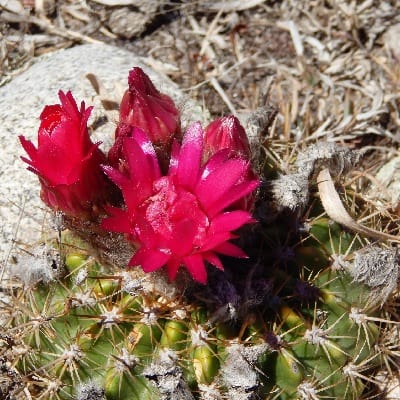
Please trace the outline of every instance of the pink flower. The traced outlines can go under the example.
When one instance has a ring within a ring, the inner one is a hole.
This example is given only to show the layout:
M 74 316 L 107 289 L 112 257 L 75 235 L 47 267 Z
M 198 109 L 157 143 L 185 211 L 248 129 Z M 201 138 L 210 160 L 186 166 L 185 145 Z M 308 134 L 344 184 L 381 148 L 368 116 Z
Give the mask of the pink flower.
M 105 156 L 98 147 L 99 143 L 93 144 L 88 133 L 87 123 L 92 107 L 86 108 L 83 101 L 79 110 L 71 93 L 59 91 L 60 104 L 46 106 L 40 116 L 41 122 L 38 134 L 38 144 L 37 148 L 23 136 L 19 137 L 21 143 L 30 158 L 20 157 L 29 165 L 28 169 L 37 174 L 41 183 L 41 199 L 54 210 L 59 210 L 69 215 L 74 216 L 90 215 L 93 207 L 103 202 L 110 184 L 99 166 L 107 160 Z
M 123 149 L 128 165 L 129 177 L 108 165 L 103 167 L 108 176 L 117 184 L 123 193 L 126 209 L 107 207 L 110 217 L 103 220 L 102 227 L 107 230 L 127 233 L 129 239 L 140 247 L 129 262 L 130 266 L 141 265 L 145 273 L 157 270 L 165 265 L 170 279 L 175 279 L 179 266 L 185 266 L 195 280 L 206 284 L 207 277 L 205 260 L 221 270 L 223 266 L 218 254 L 222 254 L 235 257 L 246 257 L 245 252 L 229 241 L 237 236 L 231 233 L 243 225 L 254 221 L 246 210 L 229 208 L 233 204 L 256 189 L 259 184 L 258 180 L 245 180 L 249 162 L 239 158 L 230 158 L 227 150 L 218 151 L 202 167 L 201 162 L 203 147 L 203 131 L 199 123 L 194 123 L 188 129 L 180 146 L 176 140 L 173 144 L 169 169 L 167 175 L 162 175 L 151 139 L 140 129 L 134 129 L 132 137 L 123 139 Z
M 204 150 L 205 160 L 220 150 L 225 149 L 230 149 L 230 156 L 238 156 L 247 160 L 250 160 L 251 154 L 248 138 L 244 128 L 236 117 L 231 115 L 232 116 L 226 116 L 215 120 L 209 124 L 205 130 L 204 139 Z
M 143 130 L 149 137 L 155 146 L 160 146 L 169 152 L 169 147 L 174 137 L 180 134 L 180 114 L 171 98 L 157 90 L 148 76 L 139 67 L 135 67 L 130 71 L 128 79 L 129 88 L 125 93 L 121 102 L 120 109 L 120 119 L 117 127 L 115 145 L 110 149 L 109 158 L 111 165 L 117 166 L 120 158 L 123 158 L 122 146 L 123 138 L 131 136 L 131 127 L 137 127 Z

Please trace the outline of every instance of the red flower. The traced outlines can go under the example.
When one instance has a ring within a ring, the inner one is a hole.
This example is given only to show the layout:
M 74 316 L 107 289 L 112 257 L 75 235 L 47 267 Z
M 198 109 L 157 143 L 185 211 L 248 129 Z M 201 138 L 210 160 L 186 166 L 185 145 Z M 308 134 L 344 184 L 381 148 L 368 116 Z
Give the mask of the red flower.
M 174 137 L 180 134 L 180 114 L 171 98 L 157 90 L 148 76 L 139 67 L 135 67 L 130 71 L 128 79 L 129 88 L 125 93 L 122 99 L 120 107 L 120 119 L 116 131 L 116 138 L 114 146 L 110 149 L 109 158 L 111 165 L 117 166 L 120 158 L 123 158 L 122 146 L 123 138 L 131 136 L 131 127 L 137 127 L 143 130 L 149 137 L 155 146 L 160 146 L 169 152 L 169 147 Z
M 232 116 L 226 116 L 215 120 L 209 124 L 205 130 L 204 139 L 204 151 L 205 159 L 207 159 L 218 151 L 224 149 L 230 149 L 230 156 L 238 156 L 247 160 L 250 160 L 251 154 L 248 138 L 244 128 L 236 117 L 231 115 Z
M 86 108 L 83 101 L 79 110 L 71 93 L 59 91 L 60 104 L 46 106 L 40 116 L 41 122 L 38 134 L 38 149 L 23 136 L 18 137 L 29 158 L 21 157 L 30 166 L 27 168 L 38 175 L 41 183 L 41 198 L 52 209 L 62 211 L 71 216 L 86 216 L 91 213 L 93 206 L 102 202 L 106 195 L 109 183 L 100 166 L 107 159 L 98 147 L 99 143 L 93 144 L 88 133 L 87 123 L 92 107 Z
M 258 180 L 247 180 L 248 161 L 238 158 L 230 158 L 227 150 L 218 151 L 201 167 L 201 161 L 203 149 L 203 131 L 199 123 L 194 123 L 188 129 L 180 146 L 176 140 L 173 144 L 169 170 L 166 175 L 162 175 L 151 139 L 140 129 L 135 128 L 131 137 L 123 140 L 123 150 L 128 165 L 129 177 L 109 166 L 103 167 L 107 175 L 121 188 L 127 209 L 108 207 L 110 217 L 103 220 L 102 227 L 111 231 L 127 233 L 130 239 L 140 247 L 129 262 L 130 266 L 141 265 L 145 272 L 156 271 L 165 265 L 170 279 L 174 279 L 180 266 L 185 266 L 196 281 L 206 284 L 207 276 L 205 266 L 205 260 L 218 268 L 223 269 L 218 253 L 235 257 L 246 257 L 245 253 L 229 240 L 237 237 L 231 232 L 253 220 L 249 212 L 241 209 L 231 209 L 231 205 L 255 190 L 259 183 Z

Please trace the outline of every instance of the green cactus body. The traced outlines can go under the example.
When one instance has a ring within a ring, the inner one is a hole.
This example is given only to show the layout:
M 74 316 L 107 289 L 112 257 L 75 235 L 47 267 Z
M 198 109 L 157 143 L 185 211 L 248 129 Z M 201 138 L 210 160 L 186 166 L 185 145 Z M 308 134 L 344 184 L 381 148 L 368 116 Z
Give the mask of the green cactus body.
M 322 398 L 356 399 L 361 395 L 364 385 L 357 375 L 357 365 L 367 365 L 374 357 L 374 347 L 378 337 L 378 326 L 369 319 L 376 314 L 367 307 L 367 290 L 363 285 L 354 283 L 346 274 L 329 269 L 319 272 L 306 283 L 318 289 L 318 298 L 311 304 L 293 306 L 283 303 L 275 316 L 269 311 L 259 310 L 241 323 L 212 321 L 210 311 L 203 307 L 167 298 L 159 293 L 138 289 L 136 293 L 129 292 L 129 282 L 141 279 L 130 273 L 114 274 L 83 253 L 66 255 L 66 274 L 48 286 L 42 284 L 19 293 L 19 307 L 14 311 L 11 325 L 19 331 L 26 350 L 19 358 L 17 366 L 21 373 L 30 378 L 31 392 L 45 393 L 51 399 L 75 399 L 77 387 L 89 381 L 99 383 L 107 399 L 166 399 L 173 395 L 161 382 L 175 377 L 171 385 L 185 398 L 201 398 L 202 391 L 215 390 L 221 398 L 238 395 L 241 389 L 235 386 L 234 374 L 239 372 L 250 375 L 248 387 L 243 389 L 249 393 L 286 399 L 306 399 L 314 393 Z M 306 249 L 313 248 L 307 242 Z

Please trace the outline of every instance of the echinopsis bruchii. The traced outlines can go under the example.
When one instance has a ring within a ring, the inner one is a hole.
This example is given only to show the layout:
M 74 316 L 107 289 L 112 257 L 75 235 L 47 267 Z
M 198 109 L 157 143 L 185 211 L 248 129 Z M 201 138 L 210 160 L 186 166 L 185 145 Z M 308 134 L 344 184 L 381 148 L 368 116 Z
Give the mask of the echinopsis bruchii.
M 2 331 L 3 352 L 1 361 L 14 381 L 0 390 L 10 396 L 22 395 L 34 399 L 213 399 L 367 399 L 375 393 L 375 373 L 386 365 L 396 365 L 396 349 L 391 318 L 400 261 L 396 251 L 388 243 L 397 236 L 382 233 L 381 242 L 371 245 L 369 237 L 379 238 L 379 231 L 361 226 L 341 213 L 335 214 L 325 185 L 332 184 L 331 177 L 348 174 L 360 160 L 356 152 L 332 143 L 316 143 L 299 153 L 290 173 L 282 175 L 268 157 L 255 161 L 250 149 L 263 146 L 263 137 L 251 144 L 240 121 L 234 115 L 213 120 L 204 130 L 198 121 L 181 130 L 180 114 L 172 99 L 156 89 L 147 75 L 138 67 L 129 73 L 129 88 L 123 97 L 113 146 L 106 155 L 90 138 L 87 123 L 91 108 L 78 107 L 71 93 L 59 93 L 61 104 L 44 107 L 36 147 L 21 135 L 21 143 L 30 158 L 22 158 L 39 177 L 42 198 L 60 220 L 58 239 L 37 244 L 17 260 L 11 272 L 22 284 L 10 294 L 9 313 Z

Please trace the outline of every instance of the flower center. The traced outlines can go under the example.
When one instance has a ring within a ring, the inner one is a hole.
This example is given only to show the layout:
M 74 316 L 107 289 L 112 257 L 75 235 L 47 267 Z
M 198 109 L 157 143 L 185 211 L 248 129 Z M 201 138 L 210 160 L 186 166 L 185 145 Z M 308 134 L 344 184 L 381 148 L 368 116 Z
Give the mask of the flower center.
M 145 201 L 139 208 L 138 213 L 140 217 L 137 219 L 136 230 L 141 242 L 174 254 L 185 255 L 191 253 L 194 248 L 200 247 L 206 236 L 209 225 L 209 220 L 207 216 L 201 208 L 197 198 L 194 194 L 182 187 L 175 185 L 173 177 L 168 176 L 164 176 L 155 181 L 153 185 L 154 195 Z

